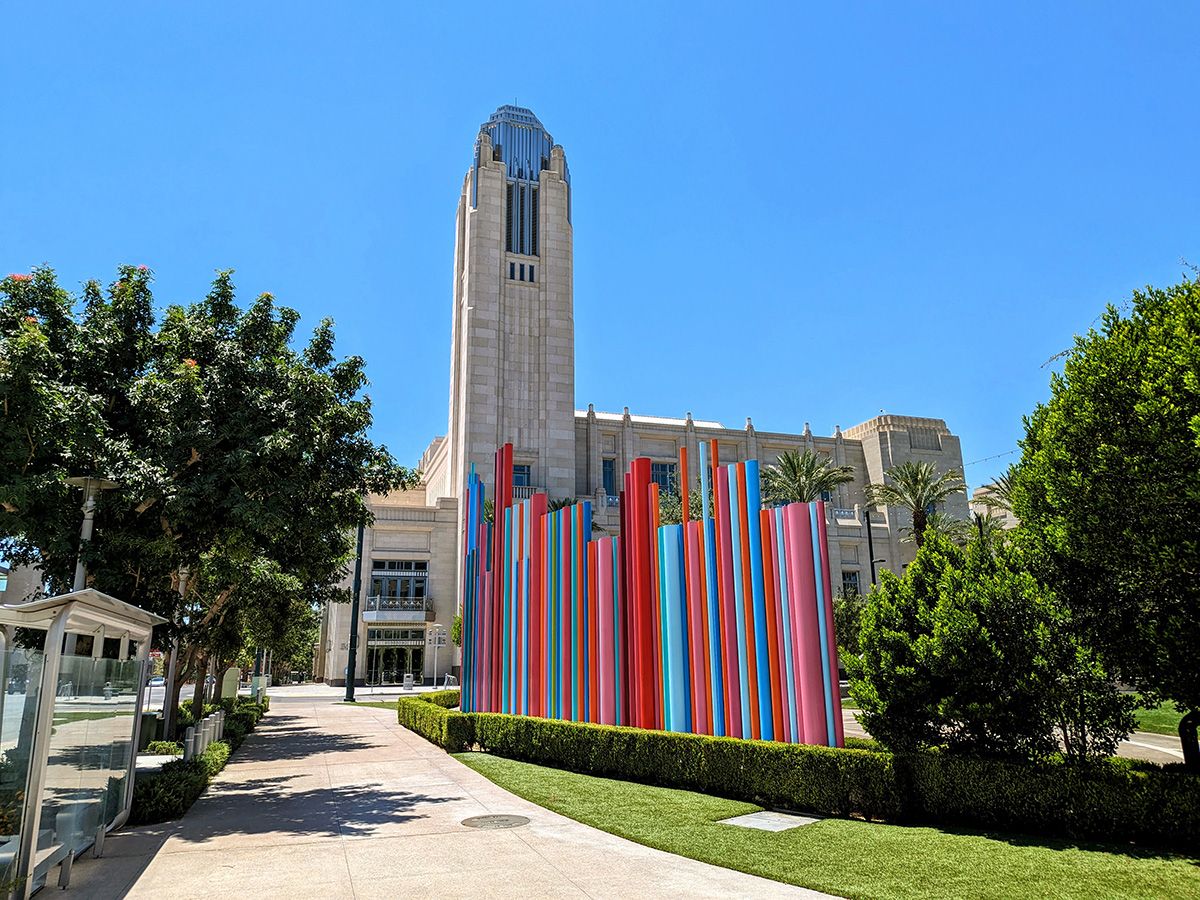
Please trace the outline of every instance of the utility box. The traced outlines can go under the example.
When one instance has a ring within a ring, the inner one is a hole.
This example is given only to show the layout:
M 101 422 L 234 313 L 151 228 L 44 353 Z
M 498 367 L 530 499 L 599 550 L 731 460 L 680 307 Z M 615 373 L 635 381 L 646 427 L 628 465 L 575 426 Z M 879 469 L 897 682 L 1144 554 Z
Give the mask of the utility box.
M 226 698 L 237 696 L 241 678 L 241 670 L 237 667 L 231 667 L 226 671 L 222 680 L 221 697 Z
M 405 673 L 403 680 L 403 690 L 410 691 L 414 689 L 414 681 L 412 673 Z

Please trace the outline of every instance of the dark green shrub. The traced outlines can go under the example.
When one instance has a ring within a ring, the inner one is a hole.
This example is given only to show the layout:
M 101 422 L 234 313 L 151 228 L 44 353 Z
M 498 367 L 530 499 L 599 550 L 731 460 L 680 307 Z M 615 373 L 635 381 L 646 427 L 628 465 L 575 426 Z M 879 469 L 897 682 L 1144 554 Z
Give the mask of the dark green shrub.
M 200 756 L 188 761 L 180 760 L 166 763 L 158 772 L 138 777 L 135 782 L 130 824 L 152 824 L 177 818 L 183 815 L 201 794 L 213 776 L 223 768 L 231 751 L 225 742 L 213 742 Z
M 862 612 L 858 654 L 843 657 L 850 676 L 850 693 L 862 711 L 862 724 L 885 746 L 900 753 L 938 746 L 967 755 L 1031 759 L 1051 757 L 1062 746 L 1075 761 L 1108 756 L 1134 726 L 1131 697 L 1120 695 L 1095 654 L 1080 643 L 1066 607 L 1025 569 L 1015 551 L 994 549 L 976 541 L 964 549 L 932 533 L 901 576 L 885 571 Z
M 223 741 L 215 741 L 196 758 L 204 768 L 210 779 L 223 769 L 228 760 L 231 751 L 229 745 Z
M 873 752 L 880 752 L 886 749 L 876 740 L 869 738 L 863 738 L 852 736 L 847 736 L 844 740 L 845 747 L 848 749 L 856 749 L 867 750 Z
M 240 719 L 232 716 L 230 716 L 225 723 L 222 739 L 230 745 L 231 750 L 235 750 L 243 743 L 248 730 Z
M 149 755 L 172 755 L 179 756 L 183 754 L 183 747 L 181 743 L 170 741 L 157 741 L 152 741 L 147 744 L 144 752 Z
M 214 742 L 199 756 L 189 761 L 179 760 L 166 763 L 159 771 L 138 777 L 135 782 L 130 824 L 150 824 L 178 818 L 195 802 L 209 782 L 225 765 L 231 752 L 238 747 L 260 719 L 266 708 L 246 697 L 224 700 L 219 706 L 210 705 L 205 709 L 209 714 L 220 708 L 226 711 L 225 727 L 223 740 Z M 182 754 L 182 745 L 173 742 L 152 742 L 146 752 Z M 191 705 L 188 701 L 186 711 L 181 703 L 180 716 L 190 715 Z
M 909 790 L 911 815 L 914 819 L 948 825 L 962 824 L 1067 837 L 1139 842 L 1195 848 L 1200 841 L 1200 777 L 1175 769 L 1121 759 L 1099 760 L 1084 766 L 1056 761 L 1029 763 L 965 758 L 949 753 L 930 752 L 896 757 L 896 767 Z

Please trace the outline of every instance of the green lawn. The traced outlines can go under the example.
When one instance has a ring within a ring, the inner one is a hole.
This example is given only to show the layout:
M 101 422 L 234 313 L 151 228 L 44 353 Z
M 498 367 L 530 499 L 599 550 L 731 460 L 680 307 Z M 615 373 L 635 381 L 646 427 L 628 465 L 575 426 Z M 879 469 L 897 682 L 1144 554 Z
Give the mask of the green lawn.
M 1178 734 L 1178 725 L 1183 715 L 1175 709 L 1173 702 L 1165 702 L 1154 707 L 1138 707 L 1135 711 L 1135 715 L 1138 721 L 1138 730 L 1162 734 L 1174 735 Z
M 757 806 L 669 788 L 652 787 L 582 775 L 476 753 L 462 753 L 455 757 L 511 792 L 571 818 L 650 846 L 718 865 L 843 896 L 890 898 L 965 897 L 1200 897 L 1200 858 L 1152 851 L 1115 852 L 1110 848 L 1012 836 L 830 819 L 784 832 L 773 833 L 719 824 L 717 820 L 758 810 Z
M 355 701 L 353 704 L 342 701 L 344 705 L 358 707 L 365 707 L 380 708 L 396 710 L 396 700 L 390 701 Z

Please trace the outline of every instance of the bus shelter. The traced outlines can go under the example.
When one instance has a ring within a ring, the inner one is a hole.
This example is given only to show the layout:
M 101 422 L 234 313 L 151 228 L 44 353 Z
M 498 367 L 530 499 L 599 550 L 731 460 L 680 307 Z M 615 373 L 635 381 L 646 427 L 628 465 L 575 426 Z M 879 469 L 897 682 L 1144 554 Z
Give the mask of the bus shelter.
M 124 823 L 130 811 L 151 631 L 166 620 L 95 590 L 85 589 L 23 603 L 0 605 L 0 870 L 11 896 L 22 900 L 46 883 L 51 868 L 61 866 L 60 881 L 65 887 L 74 858 L 93 845 L 102 846 L 104 834 Z

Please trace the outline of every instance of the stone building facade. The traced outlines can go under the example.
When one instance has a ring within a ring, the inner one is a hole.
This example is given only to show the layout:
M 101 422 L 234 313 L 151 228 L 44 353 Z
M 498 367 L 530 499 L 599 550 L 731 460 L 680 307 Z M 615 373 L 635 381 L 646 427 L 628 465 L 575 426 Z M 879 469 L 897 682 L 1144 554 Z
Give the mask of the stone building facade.
M 591 499 L 594 521 L 612 535 L 619 531 L 618 495 L 622 477 L 634 457 L 650 457 L 654 479 L 665 487 L 675 483 L 678 449 L 687 448 L 689 460 L 698 461 L 698 443 L 716 439 L 722 464 L 755 458 L 769 465 L 784 451 L 808 449 L 854 469 L 854 478 L 826 499 L 834 589 L 864 591 L 870 582 L 872 545 L 877 567 L 897 569 L 911 561 L 914 547 L 902 539 L 910 517 L 898 509 L 866 510 L 864 490 L 890 467 L 906 460 L 930 460 L 942 471 L 963 468 L 959 440 L 941 419 L 883 415 L 830 436 L 814 435 L 806 422 L 801 433 L 759 432 L 748 417 L 743 428 L 726 428 L 720 422 L 681 418 L 575 409 L 571 186 L 565 153 L 529 109 L 504 105 L 481 126 L 456 212 L 448 433 L 433 439 L 420 460 L 424 483 L 413 491 L 369 498 L 376 519 L 365 535 L 356 681 L 394 684 L 410 673 L 417 682 L 441 681 L 458 663 L 456 650 L 445 638 L 458 607 L 461 512 L 459 498 L 472 465 L 490 487 L 497 446 L 514 443 L 514 491 L 518 500 L 543 490 L 553 498 Z M 316 665 L 317 678 L 344 684 L 352 616 L 349 604 L 337 604 L 324 611 Z M 945 513 L 966 518 L 968 499 L 963 495 L 947 502 Z

